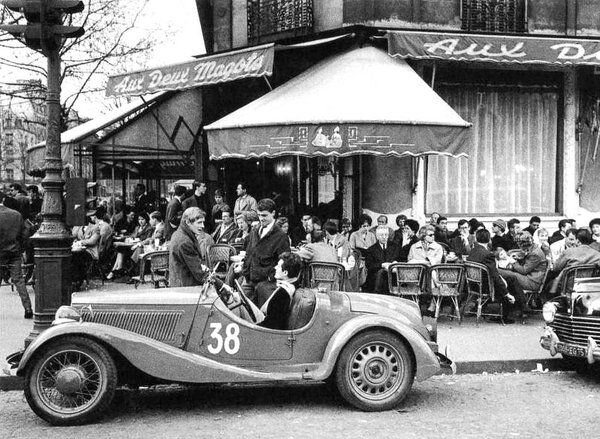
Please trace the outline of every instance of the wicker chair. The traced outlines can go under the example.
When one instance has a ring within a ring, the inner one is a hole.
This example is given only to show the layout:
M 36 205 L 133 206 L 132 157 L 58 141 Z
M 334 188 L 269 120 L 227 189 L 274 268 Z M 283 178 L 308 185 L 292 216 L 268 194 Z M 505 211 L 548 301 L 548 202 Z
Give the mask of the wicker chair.
M 459 305 L 459 299 L 464 280 L 464 276 L 465 268 L 463 264 L 448 264 L 437 264 L 429 268 L 429 275 L 431 282 L 431 291 L 435 308 L 435 316 L 437 319 L 440 315 L 441 304 L 444 298 L 449 298 L 454 306 L 455 315 L 448 316 L 458 318 L 460 323 L 461 317 Z
M 345 283 L 345 269 L 343 265 L 338 263 L 318 262 L 312 262 L 308 264 L 308 286 L 312 288 L 324 288 L 328 291 L 343 291 Z
M 410 298 L 418 304 L 420 296 L 426 292 L 426 284 L 428 265 L 419 263 L 392 263 L 388 268 L 388 282 L 390 294 L 397 296 Z
M 215 270 L 217 277 L 224 279 L 226 276 L 230 266 L 231 262 L 230 258 L 238 253 L 233 246 L 226 244 L 215 244 L 208 247 L 207 253 L 208 265 L 211 270 Z
M 503 319 L 503 306 L 501 300 L 499 303 L 499 313 L 483 312 L 483 307 L 487 304 L 495 301 L 495 296 L 494 285 L 490 275 L 488 269 L 485 265 L 479 263 L 467 261 L 464 265 L 465 267 L 465 278 L 467 289 L 467 296 L 464 306 L 468 305 L 472 299 L 477 299 L 477 307 L 476 312 L 468 311 L 463 308 L 462 318 L 466 314 L 476 313 L 476 324 L 478 325 L 482 316 L 494 316 Z
M 161 282 L 164 283 L 165 287 L 168 287 L 169 251 L 153 251 L 155 252 L 146 253 L 140 261 L 140 270 L 139 275 L 131 277 L 134 282 L 134 287 L 137 288 L 140 283 L 143 284 L 148 282 L 147 279 L 146 269 L 149 265 L 150 282 L 154 285 L 155 288 L 159 288 Z

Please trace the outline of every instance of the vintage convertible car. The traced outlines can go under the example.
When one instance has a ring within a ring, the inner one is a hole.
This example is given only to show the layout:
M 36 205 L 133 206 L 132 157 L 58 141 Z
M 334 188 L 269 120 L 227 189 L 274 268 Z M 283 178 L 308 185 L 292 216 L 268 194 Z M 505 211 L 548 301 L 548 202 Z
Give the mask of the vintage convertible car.
M 60 307 L 52 326 L 37 337 L 26 350 L 8 357 L 20 376 L 25 376 L 25 396 L 33 411 L 48 422 L 58 425 L 82 424 L 98 417 L 110 404 L 118 385 L 149 385 L 159 383 L 234 383 L 332 380 L 345 400 L 362 410 L 373 411 L 390 409 L 404 399 L 415 379 L 424 380 L 444 368 L 452 368 L 452 362 L 437 352 L 435 320 L 425 325 L 418 308 L 413 302 L 389 296 L 301 289 L 294 295 L 286 330 L 274 330 L 261 327 L 241 317 L 238 311 L 245 308 L 247 315 L 253 311 L 243 295 L 239 309 L 230 309 L 230 293 L 222 289 L 220 293 L 209 282 L 199 287 L 73 294 L 71 306 Z
M 550 351 L 551 355 L 562 354 L 563 359 L 579 372 L 590 370 L 588 365 L 597 364 L 600 360 L 600 278 L 589 278 L 575 279 L 573 288 L 569 288 L 561 295 L 544 304 L 543 309 L 543 316 L 546 323 L 546 327 L 540 341 L 542 347 Z

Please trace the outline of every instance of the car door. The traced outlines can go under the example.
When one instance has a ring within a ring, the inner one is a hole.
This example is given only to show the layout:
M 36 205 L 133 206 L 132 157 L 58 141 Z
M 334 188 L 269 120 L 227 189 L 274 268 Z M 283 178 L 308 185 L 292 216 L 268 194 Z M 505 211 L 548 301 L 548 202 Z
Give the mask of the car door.
M 228 309 L 220 300 L 215 300 L 208 314 L 208 318 L 204 322 L 198 321 L 198 326 L 192 330 L 188 350 L 226 363 L 250 366 L 259 366 L 266 362 L 288 360 L 292 358 L 293 344 L 293 331 L 282 331 L 259 327 L 238 317 Z M 204 326 L 200 327 L 203 322 Z

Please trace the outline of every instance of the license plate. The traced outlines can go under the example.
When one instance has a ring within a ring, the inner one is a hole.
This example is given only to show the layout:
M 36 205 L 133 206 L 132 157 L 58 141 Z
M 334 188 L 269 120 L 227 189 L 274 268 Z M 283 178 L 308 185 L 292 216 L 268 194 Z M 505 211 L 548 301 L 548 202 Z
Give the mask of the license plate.
M 558 343 L 556 347 L 559 353 L 574 357 L 585 357 L 587 354 L 585 348 L 577 346 L 569 345 L 561 343 Z

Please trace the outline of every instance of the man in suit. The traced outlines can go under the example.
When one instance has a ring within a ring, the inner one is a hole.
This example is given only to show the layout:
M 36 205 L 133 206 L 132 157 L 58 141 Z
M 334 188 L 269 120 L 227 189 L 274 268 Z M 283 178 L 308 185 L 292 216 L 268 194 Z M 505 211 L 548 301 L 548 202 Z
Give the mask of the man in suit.
M 561 240 L 565 239 L 567 232 L 571 227 L 571 223 L 567 219 L 563 219 L 559 221 L 558 226 L 559 229 L 553 233 L 553 234 L 549 239 L 549 244 L 552 245 L 552 244 Z
M 275 214 L 276 206 L 273 200 L 266 198 L 260 200 L 257 205 L 260 227 L 254 227 L 247 238 L 247 242 L 246 253 L 241 271 L 244 276 L 244 280 L 243 287 L 247 297 L 256 303 L 256 298 L 255 286 L 260 282 L 268 279 L 275 266 L 279 262 L 279 257 L 282 253 L 290 251 L 290 245 L 288 237 L 275 223 Z
M 168 242 L 170 240 L 172 235 L 179 225 L 183 211 L 182 206 L 182 200 L 186 191 L 186 187 L 179 185 L 175 187 L 173 199 L 169 201 L 166 211 L 165 234 L 165 238 Z
M 33 317 L 32 305 L 22 276 L 21 263 L 25 230 L 23 218 L 19 212 L 4 206 L 4 202 L 6 194 L 0 190 L 0 264 L 9 266 L 11 279 L 16 286 L 24 309 L 24 318 L 29 319 Z
M 490 277 L 494 286 L 495 300 L 497 301 L 501 300 L 503 304 L 503 316 L 502 320 L 506 323 L 510 324 L 515 322 L 514 319 L 509 318 L 509 315 L 512 310 L 514 303 L 522 307 L 524 303 L 524 297 L 522 289 L 516 291 L 516 296 L 512 294 L 516 281 L 513 279 L 507 281 L 502 278 L 496 265 L 496 261 L 494 255 L 488 248 L 490 241 L 490 233 L 485 228 L 477 231 L 475 235 L 476 241 L 468 256 L 467 261 L 479 263 L 486 266 Z
M 228 206 L 224 206 L 221 211 L 221 215 L 222 221 L 219 225 L 215 231 L 212 236 L 215 243 L 222 243 L 226 244 L 230 242 L 237 231 L 237 227 L 233 219 L 231 210 Z
M 547 260 L 541 248 L 533 243 L 533 237 L 528 233 L 524 231 L 519 237 L 517 242 L 521 251 L 523 256 L 513 263 L 509 263 L 505 269 L 500 269 L 501 276 L 508 281 L 510 279 L 516 279 L 518 285 L 521 289 L 532 290 L 537 290 L 543 280 L 547 266 Z
M 191 196 L 182 200 L 182 210 L 184 211 L 190 207 L 197 207 L 206 212 L 205 229 L 208 233 L 213 229 L 212 224 L 212 207 L 210 199 L 207 193 L 207 187 L 206 183 L 198 181 L 194 181 L 192 188 L 194 192 Z
M 458 223 L 458 235 L 450 239 L 449 245 L 449 249 L 450 253 L 454 253 L 459 260 L 464 256 L 468 256 L 474 244 L 474 240 L 469 232 L 469 222 L 465 219 L 461 219 Z
M 365 263 L 367 270 L 367 277 L 365 285 L 366 291 L 378 294 L 388 294 L 389 292 L 387 269 L 390 263 L 399 261 L 400 249 L 394 242 L 389 242 L 389 228 L 385 226 L 376 227 L 375 233 L 377 242 L 367 249 Z

